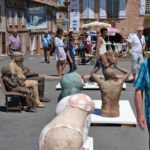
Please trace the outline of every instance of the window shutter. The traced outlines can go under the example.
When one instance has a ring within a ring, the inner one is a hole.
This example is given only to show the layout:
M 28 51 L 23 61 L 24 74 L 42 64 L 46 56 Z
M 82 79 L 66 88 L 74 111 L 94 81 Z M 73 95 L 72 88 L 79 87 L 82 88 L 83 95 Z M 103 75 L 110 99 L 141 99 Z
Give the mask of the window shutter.
M 120 7 L 119 18 L 124 19 L 126 16 L 126 0 L 120 0 Z
M 100 19 L 106 19 L 106 0 L 100 0 L 100 10 L 99 11 Z
M 145 0 L 140 0 L 140 15 L 145 15 Z
M 83 18 L 86 19 L 89 17 L 88 8 L 88 0 L 83 0 Z
M 95 3 L 94 2 L 96 1 L 92 0 L 94 1 L 91 0 L 87 0 L 89 1 L 89 17 L 90 19 L 94 19 L 95 17 L 95 8 L 94 10 L 95 6 Z

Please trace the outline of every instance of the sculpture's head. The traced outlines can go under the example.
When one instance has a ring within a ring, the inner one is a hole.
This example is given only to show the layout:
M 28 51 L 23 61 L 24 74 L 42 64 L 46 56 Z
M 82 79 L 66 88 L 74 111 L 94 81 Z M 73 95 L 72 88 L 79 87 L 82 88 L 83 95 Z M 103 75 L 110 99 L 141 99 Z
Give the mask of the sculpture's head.
M 1 71 L 2 76 L 6 76 L 10 77 L 11 76 L 11 72 L 9 68 L 7 67 L 3 67 Z
M 23 54 L 20 52 L 13 52 L 13 59 L 16 63 L 20 63 L 24 61 Z
M 76 95 L 72 95 L 69 100 L 68 104 L 69 106 L 77 108 L 83 111 L 85 111 L 89 113 L 92 113 L 94 110 L 95 106 L 93 101 L 88 95 L 82 94 L 74 94 Z
M 59 95 L 58 100 L 59 101 L 63 98 L 67 96 L 72 95 L 77 93 L 81 93 L 82 88 L 83 90 L 83 85 L 82 80 L 79 74 L 75 72 L 71 72 L 73 73 L 69 73 L 63 76 L 60 81 L 61 86 L 62 90 L 61 94 Z
M 107 68 L 104 75 L 105 76 L 105 80 L 114 79 L 116 79 L 116 77 L 114 69 L 110 68 Z
M 83 88 L 82 81 L 82 80 L 79 74 L 75 72 L 71 73 L 69 73 L 63 76 L 60 81 L 62 89 L 62 90 L 66 89 L 64 90 L 73 90 L 71 89 L 75 88 L 79 90 L 81 90 Z

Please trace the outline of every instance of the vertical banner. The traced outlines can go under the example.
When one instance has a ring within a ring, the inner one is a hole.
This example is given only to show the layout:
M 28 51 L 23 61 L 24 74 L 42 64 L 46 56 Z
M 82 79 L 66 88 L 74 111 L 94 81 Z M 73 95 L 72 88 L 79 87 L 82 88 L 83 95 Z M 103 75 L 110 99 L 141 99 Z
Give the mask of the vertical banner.
M 140 0 L 140 15 L 145 15 L 145 10 L 146 0 Z
M 75 33 L 79 33 L 80 21 L 80 11 L 79 8 L 80 10 L 79 5 L 79 0 L 70 0 L 70 29 Z
M 47 20 L 46 7 L 44 6 L 39 7 L 41 6 L 37 7 L 29 7 L 26 9 L 27 13 L 27 29 L 36 29 L 47 28 Z

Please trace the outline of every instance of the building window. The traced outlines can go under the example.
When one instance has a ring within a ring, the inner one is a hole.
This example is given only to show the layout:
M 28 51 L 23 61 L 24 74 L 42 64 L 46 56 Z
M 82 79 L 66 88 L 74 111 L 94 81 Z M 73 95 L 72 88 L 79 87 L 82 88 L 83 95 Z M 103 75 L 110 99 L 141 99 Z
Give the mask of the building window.
M 9 25 L 12 25 L 12 12 L 13 11 L 9 10 L 8 15 L 9 21 Z
M 0 7 L 0 22 L 1 20 L 1 5 Z
M 16 27 L 18 24 L 18 18 L 17 11 L 14 11 L 14 21 Z
M 150 0 L 146 0 L 146 1 L 145 14 L 150 14 Z
M 26 25 L 24 23 L 24 12 L 22 12 L 21 20 L 22 24 L 22 26 Z
M 119 16 L 119 5 L 120 7 L 119 3 L 120 4 L 119 1 L 120 0 L 107 0 L 107 18 L 118 18 Z
M 60 13 L 56 13 L 56 19 L 59 20 L 61 16 L 60 17 Z

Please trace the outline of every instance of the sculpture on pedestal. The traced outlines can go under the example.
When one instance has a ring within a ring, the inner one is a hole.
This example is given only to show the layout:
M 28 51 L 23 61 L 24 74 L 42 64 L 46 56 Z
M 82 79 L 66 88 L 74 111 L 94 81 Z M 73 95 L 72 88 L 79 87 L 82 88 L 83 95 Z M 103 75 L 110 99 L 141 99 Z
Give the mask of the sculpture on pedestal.
M 102 102 L 101 116 L 108 117 L 119 117 L 119 99 L 120 97 L 123 84 L 126 80 L 129 77 L 130 73 L 128 70 L 121 68 L 118 66 L 116 61 L 114 65 L 115 68 L 125 74 L 120 78 L 118 78 L 116 77 L 114 69 L 110 68 L 107 68 L 104 75 L 105 76 L 105 80 L 100 79 L 95 73 L 92 73 L 92 75 L 93 79 L 97 82 L 100 89 Z
M 75 94 L 70 97 L 67 105 L 64 110 L 63 110 L 42 130 L 39 143 L 40 149 L 41 150 L 80 150 L 82 147 L 84 142 L 83 129 L 85 122 L 86 119 L 89 114 L 93 112 L 94 108 L 94 104 L 92 99 L 88 96 L 84 94 Z

